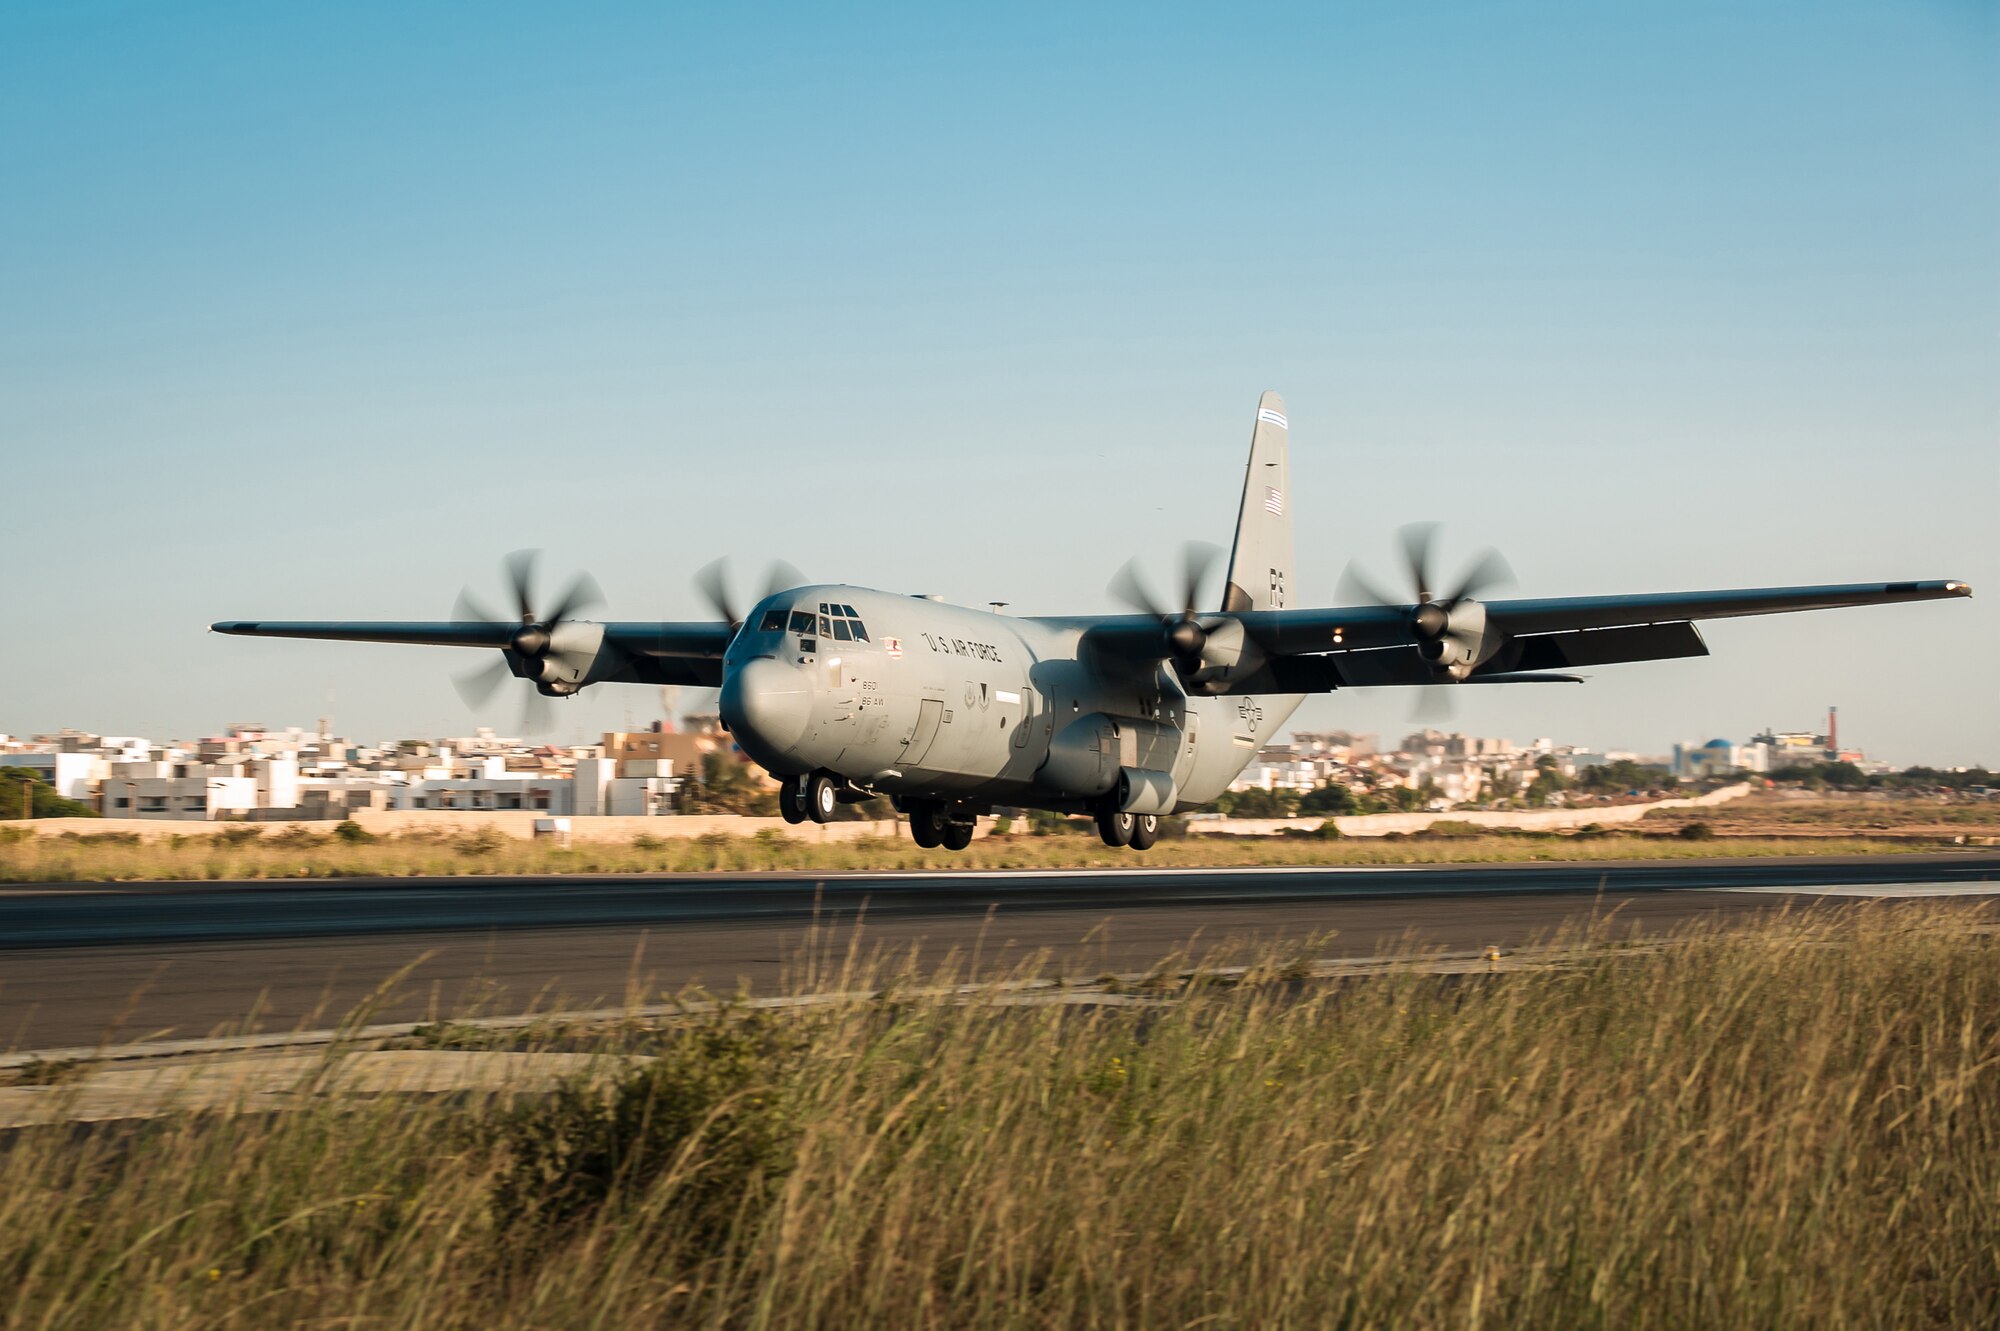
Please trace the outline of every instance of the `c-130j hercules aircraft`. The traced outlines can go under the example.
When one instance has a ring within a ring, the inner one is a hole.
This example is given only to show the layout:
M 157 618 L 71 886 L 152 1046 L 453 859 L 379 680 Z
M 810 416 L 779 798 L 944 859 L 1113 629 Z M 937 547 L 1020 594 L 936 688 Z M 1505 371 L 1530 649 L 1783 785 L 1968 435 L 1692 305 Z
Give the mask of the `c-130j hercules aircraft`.
M 469 692 L 487 693 L 510 673 L 552 698 L 607 682 L 720 687 L 721 718 L 743 750 L 779 778 L 786 820 L 828 822 L 840 803 L 886 796 L 907 816 L 919 846 L 964 849 L 980 814 L 1005 805 L 1093 815 L 1105 843 L 1145 850 L 1157 839 L 1160 816 L 1211 803 L 1309 694 L 1351 687 L 1579 681 L 1574 668 L 1707 655 L 1694 620 L 1971 595 L 1962 581 L 1930 581 L 1483 602 L 1477 594 L 1505 574 L 1490 552 L 1449 590 L 1431 581 L 1429 527 L 1404 531 L 1414 598 L 1400 601 L 1352 581 L 1365 604 L 1296 609 L 1286 407 L 1274 392 L 1259 403 L 1221 606 L 1196 609 L 1203 559 L 1191 549 L 1180 607 L 1157 605 L 1129 564 L 1112 588 L 1140 612 L 1113 616 L 1015 617 L 850 585 L 801 585 L 784 573 L 745 616 L 733 613 L 719 563 L 697 577 L 720 614 L 716 622 L 591 622 L 573 617 L 597 597 L 583 576 L 546 614 L 532 608 L 527 555 L 509 563 L 519 617 L 500 621 L 462 598 L 460 619 L 447 623 L 219 622 L 218 633 L 497 649 L 503 656 Z

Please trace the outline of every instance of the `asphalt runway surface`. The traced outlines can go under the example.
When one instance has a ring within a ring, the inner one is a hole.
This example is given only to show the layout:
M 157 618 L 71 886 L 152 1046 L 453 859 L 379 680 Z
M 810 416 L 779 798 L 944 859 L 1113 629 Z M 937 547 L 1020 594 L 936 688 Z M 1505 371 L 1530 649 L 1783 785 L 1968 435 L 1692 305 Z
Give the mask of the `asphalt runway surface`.
M 0 1049 L 54 1048 L 151 1037 L 328 1027 L 408 967 L 370 1014 L 374 1021 L 612 1006 L 700 984 L 715 992 L 817 987 L 849 949 L 972 955 L 989 974 L 1048 951 L 1052 966 L 1077 976 L 1146 967 L 1179 948 L 1316 938 L 1318 956 L 1373 956 L 1414 946 L 1459 949 L 1519 945 L 1597 920 L 1625 932 L 1656 933 L 1693 920 L 1740 918 L 1836 892 L 2000 890 L 2000 855 L 1966 854 L 1330 868 L 960 872 L 909 874 L 742 874 L 23 885 L 0 889 Z

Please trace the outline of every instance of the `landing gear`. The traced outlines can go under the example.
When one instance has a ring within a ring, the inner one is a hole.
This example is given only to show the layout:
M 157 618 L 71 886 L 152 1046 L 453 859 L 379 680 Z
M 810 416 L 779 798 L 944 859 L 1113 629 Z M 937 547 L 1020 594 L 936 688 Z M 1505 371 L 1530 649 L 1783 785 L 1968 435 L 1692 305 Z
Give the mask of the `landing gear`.
M 1104 844 L 1114 848 L 1127 846 L 1132 843 L 1135 823 L 1135 815 L 1107 806 L 1100 809 L 1096 815 L 1097 829 Z
M 1159 817 L 1153 814 L 1134 815 L 1129 843 L 1131 849 L 1138 851 L 1148 850 L 1157 842 L 1159 834 Z
M 976 822 L 975 816 L 962 805 L 953 805 L 944 801 L 923 799 L 906 799 L 902 807 L 908 816 L 912 838 L 917 846 L 927 849 L 941 847 L 954 851 L 961 851 L 967 848 L 972 840 Z
M 781 778 L 779 790 L 779 810 L 786 823 L 795 825 L 804 822 L 808 816 L 802 789 L 802 778 L 794 777 Z
M 824 824 L 831 821 L 838 803 L 837 788 L 832 778 L 825 772 L 816 772 L 803 779 L 802 785 L 806 814 L 816 823 Z
M 943 804 L 932 801 L 910 801 L 907 810 L 913 840 L 918 847 L 927 849 L 936 848 L 943 844 L 949 824 L 945 821 Z

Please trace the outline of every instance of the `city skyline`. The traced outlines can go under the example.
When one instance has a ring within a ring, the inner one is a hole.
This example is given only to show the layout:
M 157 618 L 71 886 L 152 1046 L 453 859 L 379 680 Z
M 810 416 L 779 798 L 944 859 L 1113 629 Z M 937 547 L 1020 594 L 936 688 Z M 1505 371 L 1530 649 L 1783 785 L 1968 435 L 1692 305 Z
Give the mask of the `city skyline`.
M 1618 667 L 1580 687 L 1455 689 L 1455 727 L 1665 753 L 1676 741 L 1809 726 L 1835 703 L 1857 743 L 1897 764 L 1992 765 L 2000 755 L 1994 499 L 2000 492 L 2000 43 L 1976 6 L 1754 4 L 1613 15 L 1589 6 L 1095 11 L 694 13 L 611 6 L 587 24 L 528 9 L 460 16 L 210 7 L 204 23 L 137 5 L 13 10 L 1 17 L 0 426 L 15 551 L 0 604 L 31 649 L 8 654 L 0 732 L 192 733 L 235 720 L 334 714 L 368 735 L 510 723 L 510 711 L 468 715 L 449 686 L 474 653 L 225 640 L 202 630 L 223 617 L 440 619 L 466 583 L 493 599 L 502 554 L 541 545 L 549 581 L 589 568 L 617 619 L 705 618 L 691 571 L 727 552 L 747 588 L 772 556 L 826 578 L 1048 614 L 1112 609 L 1104 586 L 1128 556 L 1168 571 L 1181 541 L 1227 535 L 1256 393 L 1282 389 L 1292 412 L 1300 603 L 1330 604 L 1349 559 L 1387 577 L 1401 523 L 1444 519 L 1447 570 L 1496 545 L 1529 596 L 1956 576 L 1984 594 L 1975 601 L 1703 626 L 1712 658 Z M 1294 726 L 1392 732 L 1415 726 L 1407 690 L 1353 691 L 1308 701 Z M 659 715 L 652 690 L 602 685 L 555 713 L 571 741 Z

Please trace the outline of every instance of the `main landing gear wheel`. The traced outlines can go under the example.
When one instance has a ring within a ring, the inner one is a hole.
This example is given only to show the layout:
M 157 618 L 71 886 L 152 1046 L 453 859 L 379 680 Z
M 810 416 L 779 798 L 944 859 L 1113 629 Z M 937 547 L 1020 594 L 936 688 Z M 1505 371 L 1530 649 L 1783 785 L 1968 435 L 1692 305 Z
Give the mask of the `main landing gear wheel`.
M 806 778 L 804 784 L 805 812 L 816 823 L 824 824 L 830 822 L 837 806 L 837 793 L 833 779 L 824 772 L 817 772 Z
M 804 822 L 808 815 L 801 786 L 802 778 L 786 777 L 781 780 L 779 790 L 779 810 L 786 823 L 795 825 Z
M 942 836 L 942 847 L 955 852 L 965 850 L 973 838 L 975 827 L 973 823 L 957 822 L 950 822 L 945 825 Z
M 1139 851 L 1149 850 L 1157 841 L 1159 834 L 1159 819 L 1156 814 L 1134 815 L 1129 844 L 1131 849 Z
M 939 847 L 943 842 L 946 827 L 941 806 L 931 801 L 914 801 L 909 805 L 908 814 L 912 839 L 918 847 L 927 849 Z
M 1105 845 L 1116 848 L 1127 846 L 1132 842 L 1135 818 L 1132 814 L 1111 809 L 1103 809 L 1096 814 L 1097 829 Z

